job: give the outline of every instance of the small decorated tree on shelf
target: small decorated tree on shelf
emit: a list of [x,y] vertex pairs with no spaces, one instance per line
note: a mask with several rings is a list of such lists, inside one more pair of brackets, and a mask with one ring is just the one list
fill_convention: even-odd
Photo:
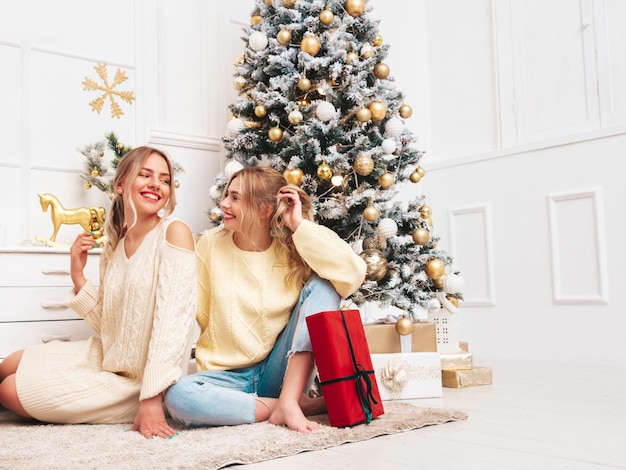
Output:
[[[105,135],[105,140],[89,144],[77,149],[85,158],[83,172],[80,176],[84,181],[85,190],[94,187],[106,193],[109,199],[112,199],[114,195],[113,186],[113,175],[109,173],[107,162],[104,157],[108,154],[112,156],[110,162],[111,168],[114,172],[117,167],[119,162],[132,148],[119,141],[117,136],[113,131]],[[174,176],[184,171],[182,167],[175,162],[172,161]],[[176,179],[174,183],[178,188],[179,183]]]
[[433,230],[432,212],[423,195],[408,203],[400,197],[403,186],[420,182],[426,173],[419,163],[424,154],[415,144],[416,140],[404,123],[412,114],[412,109],[395,85],[389,66],[384,62],[389,50],[378,30],[379,20],[374,19],[366,0],[255,0],[250,26],[244,28],[244,53],[235,63],[234,86],[240,94],[230,108],[232,114],[224,141],[228,152],[225,171],[217,176],[210,193],[214,203],[208,214],[216,225],[221,221],[220,196],[229,176],[242,166],[267,164],[282,172],[288,182],[298,185],[313,197],[318,222],[331,228],[354,247],[367,263],[367,279],[350,300],[359,306],[371,301],[383,306],[393,305],[415,320],[444,306],[454,312],[461,298],[459,273],[445,273],[452,260],[445,252],[436,248],[438,239]]
[[109,172],[106,160],[104,159],[107,150],[114,154],[110,162],[112,169],[115,170],[121,158],[132,149],[120,142],[113,131],[105,135],[106,140],[96,142],[77,149],[85,158],[83,173],[79,176],[85,181],[84,185],[85,189],[90,189],[95,186],[98,189],[106,193],[110,200],[114,194],[112,185],[113,179]]

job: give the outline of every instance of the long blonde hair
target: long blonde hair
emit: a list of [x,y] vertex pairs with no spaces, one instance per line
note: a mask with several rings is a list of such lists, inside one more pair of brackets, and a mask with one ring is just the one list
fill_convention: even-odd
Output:
[[277,241],[276,246],[277,253],[286,255],[289,269],[287,280],[287,285],[302,287],[310,276],[311,270],[298,253],[292,239],[292,231],[282,222],[282,215],[286,208],[285,204],[281,202],[278,196],[281,189],[287,186],[298,191],[302,206],[303,219],[313,221],[312,203],[310,196],[299,187],[292,185],[288,185],[283,176],[275,169],[265,166],[248,166],[234,173],[227,184],[224,198],[233,179],[239,178],[239,190],[241,198],[242,210],[241,230],[243,235],[251,237],[261,226],[259,214],[264,213],[268,207],[272,208],[270,220],[270,235]]
[[[156,153],[166,161],[170,175],[173,179],[173,167],[167,155],[160,150],[145,145],[132,150],[122,157],[118,164],[113,182],[114,194],[104,228],[104,232],[107,238],[100,261],[100,271],[102,275],[120,240],[124,235],[127,229],[124,199],[124,194],[128,195],[127,200],[133,216],[133,221],[130,226],[131,228],[136,222],[137,216],[135,207],[131,197],[131,188],[137,176],[141,170],[146,160],[151,154]],[[172,183],[170,187],[170,194],[168,202],[163,210],[162,216],[166,217],[172,213],[176,205],[175,187]],[[118,192],[120,186],[122,191]]]

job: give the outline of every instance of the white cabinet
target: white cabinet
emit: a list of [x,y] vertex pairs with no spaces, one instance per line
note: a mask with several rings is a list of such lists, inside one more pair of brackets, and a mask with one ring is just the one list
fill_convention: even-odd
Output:
[[[61,340],[65,341],[83,339],[91,336],[93,332],[86,322],[66,305],[66,299],[72,288],[72,284],[69,273],[70,258],[68,249],[57,249],[32,247],[26,248],[10,248],[2,247],[0,251],[0,361],[12,352],[33,345],[54,340]],[[85,276],[97,286],[99,279],[98,269],[99,261],[99,253],[93,252],[89,254]]]

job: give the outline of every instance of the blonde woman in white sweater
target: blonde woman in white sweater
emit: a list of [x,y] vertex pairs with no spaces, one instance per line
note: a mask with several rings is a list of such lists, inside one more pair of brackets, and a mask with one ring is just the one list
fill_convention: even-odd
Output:
[[232,175],[220,204],[225,214],[223,226],[207,231],[198,242],[200,292],[197,318],[201,331],[196,347],[198,373],[184,377],[166,392],[165,404],[172,418],[189,426],[209,426],[232,425],[268,420],[272,424],[283,425],[300,432],[314,431],[319,425],[305,416],[325,412],[324,398],[309,398],[304,392],[311,381],[314,365],[311,345],[305,320],[307,315],[338,308],[342,297],[347,297],[362,284],[366,270],[365,262],[333,231],[312,221],[311,200],[303,190],[288,184],[279,172],[269,167],[246,167]]
[[51,423],[132,423],[131,429],[148,438],[172,436],[176,432],[166,421],[162,400],[164,391],[186,373],[190,354],[190,334],[197,303],[197,269],[194,239],[188,226],[181,221],[167,219],[176,205],[175,191],[171,184],[172,167],[168,157],[156,148],[139,147],[126,154],[119,162],[113,184],[115,193],[105,226],[106,241],[101,258],[100,288],[96,288],[83,274],[88,252],[97,244],[89,232],[77,237],[70,250],[71,276],[74,286],[67,303],[93,327],[95,335],[85,341],[56,342],[30,347],[12,354],[0,364],[0,403],[20,416]]

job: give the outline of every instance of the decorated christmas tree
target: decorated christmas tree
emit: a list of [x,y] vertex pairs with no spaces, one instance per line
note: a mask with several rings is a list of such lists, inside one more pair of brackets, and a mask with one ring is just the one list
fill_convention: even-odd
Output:
[[445,273],[452,260],[445,252],[436,248],[438,239],[433,230],[432,212],[423,195],[409,201],[402,197],[402,188],[420,181],[426,173],[419,164],[423,155],[405,121],[411,117],[412,109],[396,86],[385,59],[389,50],[378,30],[379,20],[374,18],[366,0],[255,0],[250,25],[244,29],[244,53],[235,62],[234,86],[240,95],[230,107],[232,113],[224,140],[227,153],[225,171],[217,176],[210,193],[214,203],[208,214],[216,225],[221,221],[220,196],[229,176],[243,165],[269,165],[282,172],[289,183],[298,185],[313,197],[317,221],[333,230],[354,247],[367,263],[367,277],[361,288],[348,299],[359,306],[371,301],[383,306],[393,305],[417,320],[426,312],[440,309],[442,305],[454,312],[458,304],[462,279],[457,273]]

